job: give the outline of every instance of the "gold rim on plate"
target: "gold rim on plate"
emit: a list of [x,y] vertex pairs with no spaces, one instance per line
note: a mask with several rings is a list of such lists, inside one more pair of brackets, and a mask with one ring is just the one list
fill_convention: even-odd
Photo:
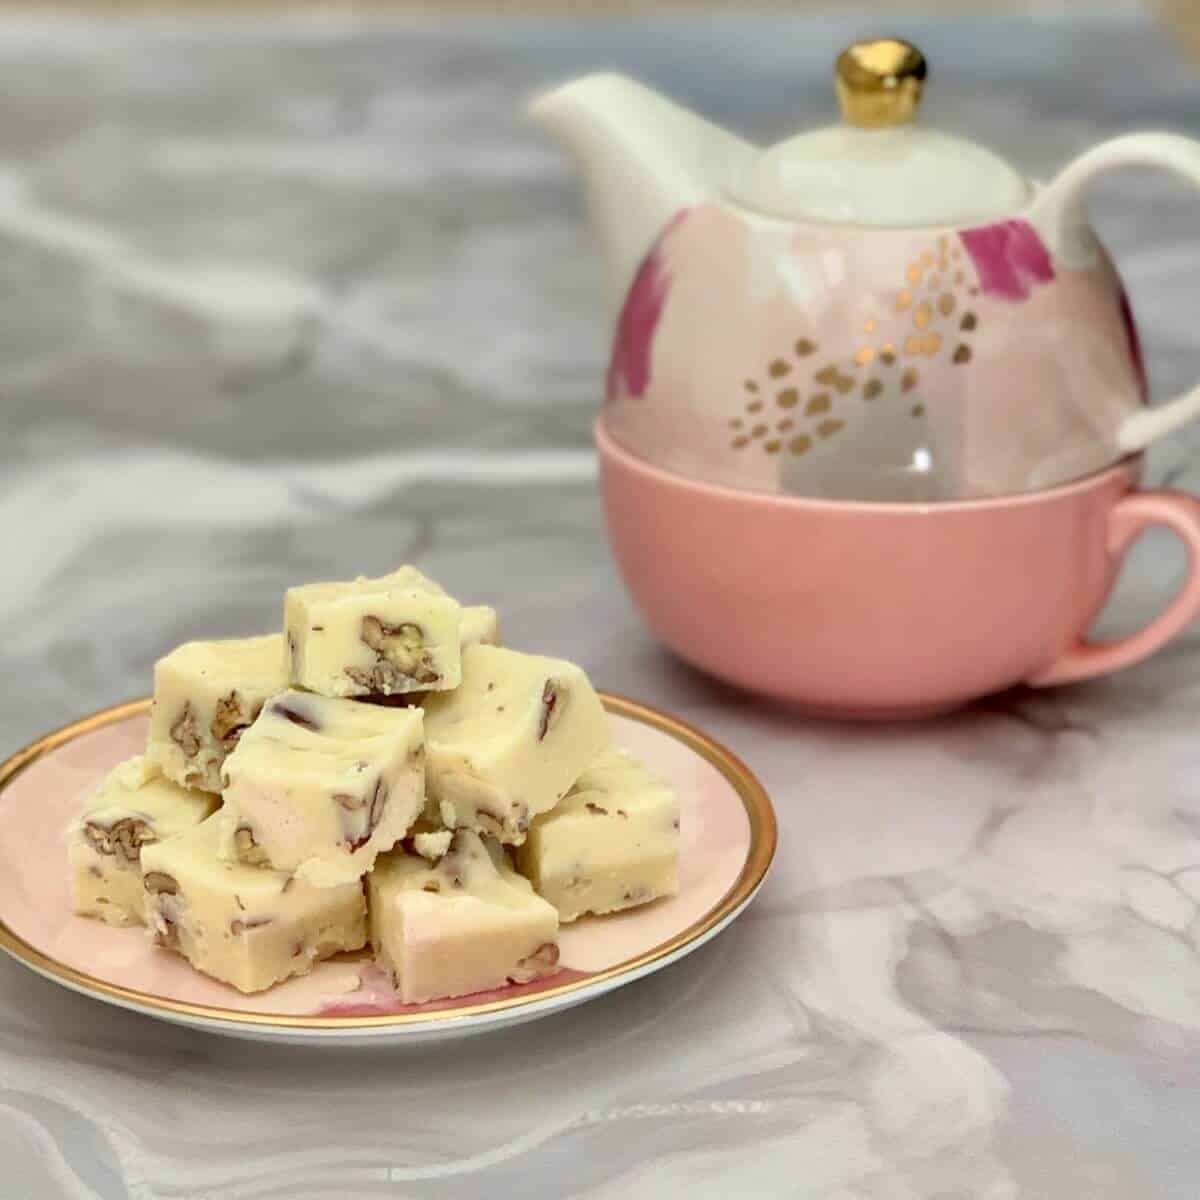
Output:
[[[76,989],[148,1009],[229,1024],[317,1030],[441,1024],[452,1020],[490,1014],[552,999],[595,986],[666,958],[725,922],[752,897],[767,872],[777,847],[777,821],[766,791],[743,761],[723,746],[689,724],[636,701],[608,693],[600,693],[607,712],[650,726],[685,744],[723,774],[742,801],[751,830],[748,856],[735,882],[715,906],[693,924],[648,951],[613,966],[578,979],[528,995],[420,1013],[353,1016],[305,1016],[250,1012],[170,999],[113,984],[56,961],[20,937],[0,918],[0,947],[35,970]],[[109,707],[55,730],[13,754],[0,767],[0,793],[28,766],[77,738],[149,711],[149,697]]]

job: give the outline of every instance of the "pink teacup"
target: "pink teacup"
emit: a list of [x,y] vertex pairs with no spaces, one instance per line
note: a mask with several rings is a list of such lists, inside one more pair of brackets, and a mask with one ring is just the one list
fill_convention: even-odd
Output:
[[[975,698],[1022,683],[1040,687],[1104,674],[1132,664],[1163,646],[1200,614],[1200,501],[1181,493],[1136,490],[1142,463],[1137,457],[1062,487],[999,498],[933,504],[840,502],[756,493],[700,483],[650,465],[615,443],[600,419],[596,427],[602,488],[612,548],[635,601],[654,632],[686,661],[722,679],[823,715],[864,719],[914,718],[952,709]],[[1139,633],[1115,643],[1090,643],[1085,634],[1109,595],[1128,547],[1150,525],[1164,525],[1183,539],[1189,554],[1188,579],[1164,613]]]

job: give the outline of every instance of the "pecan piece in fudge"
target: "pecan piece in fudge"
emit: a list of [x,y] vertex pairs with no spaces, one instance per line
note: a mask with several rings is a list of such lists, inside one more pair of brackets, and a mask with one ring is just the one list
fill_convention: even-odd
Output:
[[511,867],[500,845],[468,831],[457,831],[446,853],[432,863],[422,856],[398,850],[381,857],[368,879],[370,936],[377,959],[391,974],[403,1002],[415,1003],[498,988],[511,981],[525,983],[557,971],[557,913]]
[[213,792],[220,791],[220,767],[242,733],[254,720],[266,700],[287,687],[284,640],[279,633],[255,638],[185,643],[155,665],[155,686],[147,754],[171,781]]
[[292,690],[271,699],[225,763],[224,803],[218,818],[222,830],[221,855],[228,860],[292,871],[310,882],[324,886],[355,880],[370,869],[377,855],[405,836],[424,807],[423,714],[421,708],[387,708]]
[[225,862],[218,858],[219,822],[215,816],[183,834],[144,849],[144,909],[147,924],[157,944],[182,954],[194,967],[247,993],[261,991],[291,976],[308,973],[314,963],[340,951],[360,949],[366,942],[365,903],[360,881],[319,889],[282,871]]
[[627,752],[611,749],[602,752],[553,810],[535,819],[517,857],[518,868],[533,884],[536,891],[556,907],[564,924],[587,913],[602,914],[632,907],[678,892],[680,806],[677,795]]
[[573,663],[478,644],[463,650],[463,681],[455,691],[426,698],[427,785],[433,808],[447,827],[468,828],[512,844],[523,842],[531,819],[553,808],[609,740],[604,710],[584,671]]
[[68,832],[68,856],[71,869],[72,902],[75,913],[99,918],[114,926],[141,923],[143,882],[141,859],[143,848],[195,826],[209,816],[219,804],[219,798],[208,793],[182,788],[164,777],[155,765],[139,755],[119,765],[101,782]]
[[299,687],[331,697],[387,696],[455,688],[460,680],[460,606],[432,581],[410,566],[380,578],[304,585],[290,589],[285,596],[285,628],[291,647],[291,682]]

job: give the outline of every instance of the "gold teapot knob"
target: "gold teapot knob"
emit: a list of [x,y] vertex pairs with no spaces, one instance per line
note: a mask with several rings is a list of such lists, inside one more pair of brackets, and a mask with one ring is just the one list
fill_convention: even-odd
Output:
[[835,70],[835,85],[844,120],[859,127],[878,128],[900,125],[912,121],[917,113],[927,74],[927,65],[923,54],[914,46],[899,39],[882,39],[854,43],[838,57]]

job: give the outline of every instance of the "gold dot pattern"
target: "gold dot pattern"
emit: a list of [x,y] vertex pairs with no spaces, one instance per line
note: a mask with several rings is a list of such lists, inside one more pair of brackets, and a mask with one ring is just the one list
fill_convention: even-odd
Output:
[[930,356],[935,356],[941,346],[942,340],[940,335],[936,333],[910,335],[906,340],[904,349],[906,353],[911,356],[925,355]]
[[852,390],[855,382],[853,377],[842,373],[835,364],[831,364],[816,373],[814,377],[817,382],[832,388],[841,394],[845,394]]
[[[729,425],[732,449],[758,446],[766,454],[806,455],[818,439],[831,439],[847,426],[847,418],[836,410],[842,397],[885,402],[889,393],[907,395],[919,388],[921,377],[914,359],[935,360],[948,351],[951,364],[966,365],[974,356],[968,339],[980,325],[977,314],[962,297],[980,295],[978,284],[968,281],[968,265],[955,239],[941,233],[933,247],[924,250],[905,266],[901,283],[884,315],[860,318],[863,338],[844,361],[823,362],[816,370],[804,362],[821,351],[818,341],[801,335],[792,343],[791,352],[767,360],[761,376],[744,380],[743,414],[757,418],[748,430],[744,416],[733,417]],[[764,419],[766,406],[761,395],[764,377],[779,417],[772,427]],[[870,368],[888,368],[897,365],[902,355],[908,361],[897,374],[852,374]],[[915,395],[907,410],[914,419],[925,415],[926,404]],[[771,388],[771,382],[797,375],[797,384]]]

